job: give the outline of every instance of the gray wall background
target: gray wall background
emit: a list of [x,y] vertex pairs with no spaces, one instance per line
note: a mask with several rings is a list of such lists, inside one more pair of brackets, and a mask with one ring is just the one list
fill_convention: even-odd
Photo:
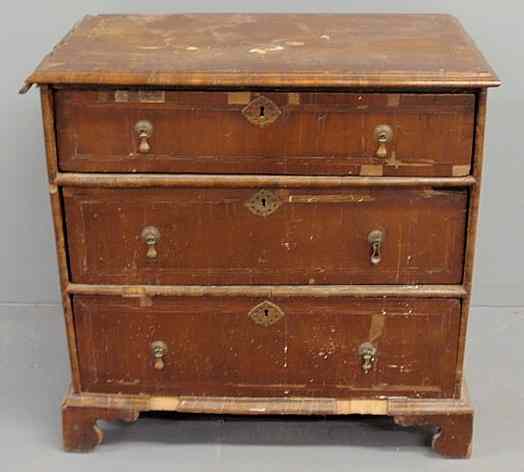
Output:
[[481,2],[477,0],[429,0],[407,1],[335,0],[288,2],[274,0],[254,1],[208,1],[166,2],[155,0],[138,3],[121,0],[92,0],[85,2],[48,0],[28,2],[11,2],[0,18],[0,35],[2,42],[2,79],[0,85],[0,108],[2,112],[0,131],[1,158],[0,163],[0,304],[59,304],[58,281],[46,180],[45,162],[38,93],[34,90],[23,98],[16,93],[25,78],[49,50],[82,15],[99,13],[230,12],[429,12],[451,13],[459,18],[504,82],[502,88],[491,90],[489,104],[484,185],[481,201],[481,216],[475,276],[474,304],[488,306],[524,306],[524,223],[522,217],[524,206],[524,192],[522,188],[524,136],[522,112],[524,108],[524,30],[521,19],[524,9],[521,1]]

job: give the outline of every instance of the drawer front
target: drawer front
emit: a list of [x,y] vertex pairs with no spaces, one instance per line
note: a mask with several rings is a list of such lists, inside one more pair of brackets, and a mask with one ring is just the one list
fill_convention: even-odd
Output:
[[419,189],[291,189],[287,190],[227,189],[89,189],[67,188],[63,190],[72,281],[80,283],[120,284],[194,284],[198,285],[259,284],[452,284],[461,282],[463,267],[467,191]]
[[[137,300],[116,297],[75,296],[74,313],[80,360],[81,383],[84,391],[183,395],[280,396],[381,396],[449,397],[453,395],[458,341],[460,301],[448,299],[434,300],[412,299],[391,300],[334,298],[330,299],[296,298],[267,300],[244,298],[170,298],[156,297],[149,306],[141,306]],[[263,324],[264,310],[269,310],[271,321]]]
[[56,111],[59,165],[63,171],[118,172],[160,172],[266,174],[430,176],[459,176],[469,174],[472,149],[475,98],[473,94],[391,94],[247,92],[98,91],[58,90],[56,94]]

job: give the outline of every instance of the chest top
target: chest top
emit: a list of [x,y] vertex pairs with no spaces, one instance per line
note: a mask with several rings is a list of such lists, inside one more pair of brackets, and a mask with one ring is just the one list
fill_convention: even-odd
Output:
[[67,35],[28,78],[25,84],[78,84],[188,86],[212,87],[217,86],[427,88],[478,88],[500,85],[497,77],[457,20],[449,15],[373,14],[360,15],[254,14],[198,14],[194,15],[113,15],[87,16]]

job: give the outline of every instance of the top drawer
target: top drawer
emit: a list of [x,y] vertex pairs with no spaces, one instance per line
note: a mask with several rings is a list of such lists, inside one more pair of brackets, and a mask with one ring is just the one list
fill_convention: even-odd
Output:
[[91,172],[130,172],[339,175],[430,176],[462,176],[469,175],[473,140],[475,98],[473,94],[392,94],[252,92],[228,92],[132,90],[83,90],[63,89],[56,92],[57,137],[60,169],[64,171]]

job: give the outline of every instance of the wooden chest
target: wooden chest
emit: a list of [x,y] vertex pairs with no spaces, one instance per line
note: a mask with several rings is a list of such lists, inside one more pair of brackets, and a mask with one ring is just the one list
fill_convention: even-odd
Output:
[[96,419],[135,420],[140,412],[151,410],[247,414],[379,414],[392,416],[400,425],[437,425],[433,447],[446,456],[465,457],[470,453],[473,413],[464,389],[463,366],[480,185],[487,87],[500,85],[498,79],[455,19],[446,15],[200,15],[110,16],[85,17],[26,80],[25,92],[33,83],[40,84],[51,198],[72,371],[72,386],[62,406],[65,450],[87,451],[102,440]]

